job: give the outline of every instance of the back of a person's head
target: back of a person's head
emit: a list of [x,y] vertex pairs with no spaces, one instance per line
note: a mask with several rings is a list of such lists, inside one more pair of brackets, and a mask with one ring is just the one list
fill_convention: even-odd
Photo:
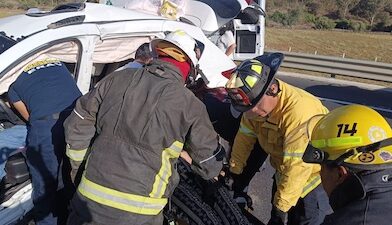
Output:
[[135,59],[146,60],[148,60],[152,58],[153,56],[151,51],[150,50],[149,43],[142,43],[144,44],[140,45],[136,51],[135,55]]
[[4,93],[0,95],[0,100],[4,101],[4,102],[8,101],[7,96],[7,95],[8,94]]

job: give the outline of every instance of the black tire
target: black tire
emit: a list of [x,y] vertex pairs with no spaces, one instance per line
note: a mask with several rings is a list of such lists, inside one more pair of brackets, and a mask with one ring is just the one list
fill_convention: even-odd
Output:
[[[218,184],[215,180],[207,181],[203,180],[192,172],[189,165],[180,160],[177,166],[177,169],[180,174],[181,179],[171,198],[171,205],[176,218],[182,220],[187,224],[192,225],[208,225],[212,224],[229,225],[246,225],[250,224],[226,187]],[[212,184],[214,192],[208,196],[209,200],[209,204],[203,200],[203,195],[207,191],[206,186],[211,187]],[[212,189],[208,189],[210,192]]]
[[171,198],[171,206],[177,220],[181,220],[190,225],[221,225],[222,223],[219,217],[214,210],[214,209],[204,202],[191,186],[184,182],[180,182],[173,195]]
[[227,225],[248,225],[250,224],[248,220],[242,212],[242,210],[240,209],[230,193],[229,192],[226,187],[222,186],[217,189],[215,196],[216,200],[214,204],[214,208],[217,213],[220,217],[223,222],[222,224]]

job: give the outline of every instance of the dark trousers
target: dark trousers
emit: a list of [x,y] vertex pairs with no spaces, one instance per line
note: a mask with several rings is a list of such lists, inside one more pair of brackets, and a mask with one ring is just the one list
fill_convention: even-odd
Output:
[[27,144],[27,160],[32,180],[32,184],[33,190],[32,197],[34,205],[33,214],[37,225],[56,225],[58,214],[64,215],[67,205],[66,200],[63,200],[66,195],[64,192],[60,198],[58,192],[64,185],[61,173],[60,166],[65,154],[65,143],[64,136],[63,119],[48,119],[46,120],[41,120],[31,121],[28,127]]
[[[320,225],[324,220],[325,216],[332,213],[332,209],[329,204],[329,200],[326,193],[320,184],[303,198],[300,198],[295,206],[290,209],[288,213],[288,225]],[[280,220],[272,209],[269,225],[279,225]],[[276,185],[274,181],[272,200],[276,190]]]

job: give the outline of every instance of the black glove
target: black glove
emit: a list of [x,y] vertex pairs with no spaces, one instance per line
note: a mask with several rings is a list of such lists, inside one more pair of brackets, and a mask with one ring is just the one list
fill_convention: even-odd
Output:
[[251,197],[245,192],[241,191],[242,192],[238,192],[234,191],[234,195],[233,197],[236,201],[238,205],[241,209],[246,209],[246,208],[252,211],[254,210],[253,205],[253,201]]
[[202,182],[202,200],[205,202],[209,205],[213,207],[216,201],[217,192],[218,190],[221,186],[222,185],[221,182],[213,180],[210,180]]
[[233,187],[234,181],[239,175],[231,173],[229,170],[229,165],[224,163],[221,171],[218,177],[218,182],[220,183],[230,190],[233,190]]
[[288,213],[280,210],[274,206],[273,206],[271,214],[271,217],[267,225],[287,225],[288,223]]

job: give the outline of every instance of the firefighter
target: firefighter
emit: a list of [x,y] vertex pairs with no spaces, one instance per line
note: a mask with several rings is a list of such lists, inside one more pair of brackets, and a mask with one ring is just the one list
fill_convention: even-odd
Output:
[[219,143],[219,138],[213,128],[204,105],[183,85],[195,79],[200,50],[200,43],[183,31],[176,31],[168,34],[164,39],[156,39],[151,42],[151,48],[157,57],[151,63],[140,69],[127,69],[115,72],[104,79],[90,92],[78,100],[75,109],[65,123],[66,128],[67,154],[72,161],[75,169],[86,158],[86,167],[77,191],[71,203],[72,211],[68,221],[68,225],[91,224],[113,224],[120,225],[131,224],[163,224],[162,210],[180,179],[175,166],[183,148],[186,148],[191,158],[192,168],[205,179],[211,179],[219,174],[225,151]]
[[305,162],[321,164],[321,177],[323,186],[329,197],[334,213],[326,217],[323,225],[355,225],[359,224],[390,225],[392,220],[390,199],[392,199],[392,129],[385,119],[377,112],[369,107],[358,105],[349,105],[335,109],[320,119],[315,126],[311,135],[311,142],[303,157]]
[[327,196],[321,185],[320,173],[320,166],[302,162],[302,156],[307,146],[307,142],[302,142],[303,138],[293,142],[288,141],[288,137],[293,134],[296,127],[304,123],[315,114],[327,114],[327,110],[318,99],[305,91],[290,85],[278,79],[275,79],[275,75],[284,57],[281,53],[266,54],[250,60],[246,60],[239,65],[233,73],[226,86],[227,91],[234,109],[243,113],[239,130],[235,138],[230,161],[230,171],[234,174],[241,174],[255,142],[258,141],[264,151],[270,155],[270,162],[275,171],[272,201],[273,206],[269,225],[282,224],[303,224],[318,225],[323,221],[324,217],[330,210]]

